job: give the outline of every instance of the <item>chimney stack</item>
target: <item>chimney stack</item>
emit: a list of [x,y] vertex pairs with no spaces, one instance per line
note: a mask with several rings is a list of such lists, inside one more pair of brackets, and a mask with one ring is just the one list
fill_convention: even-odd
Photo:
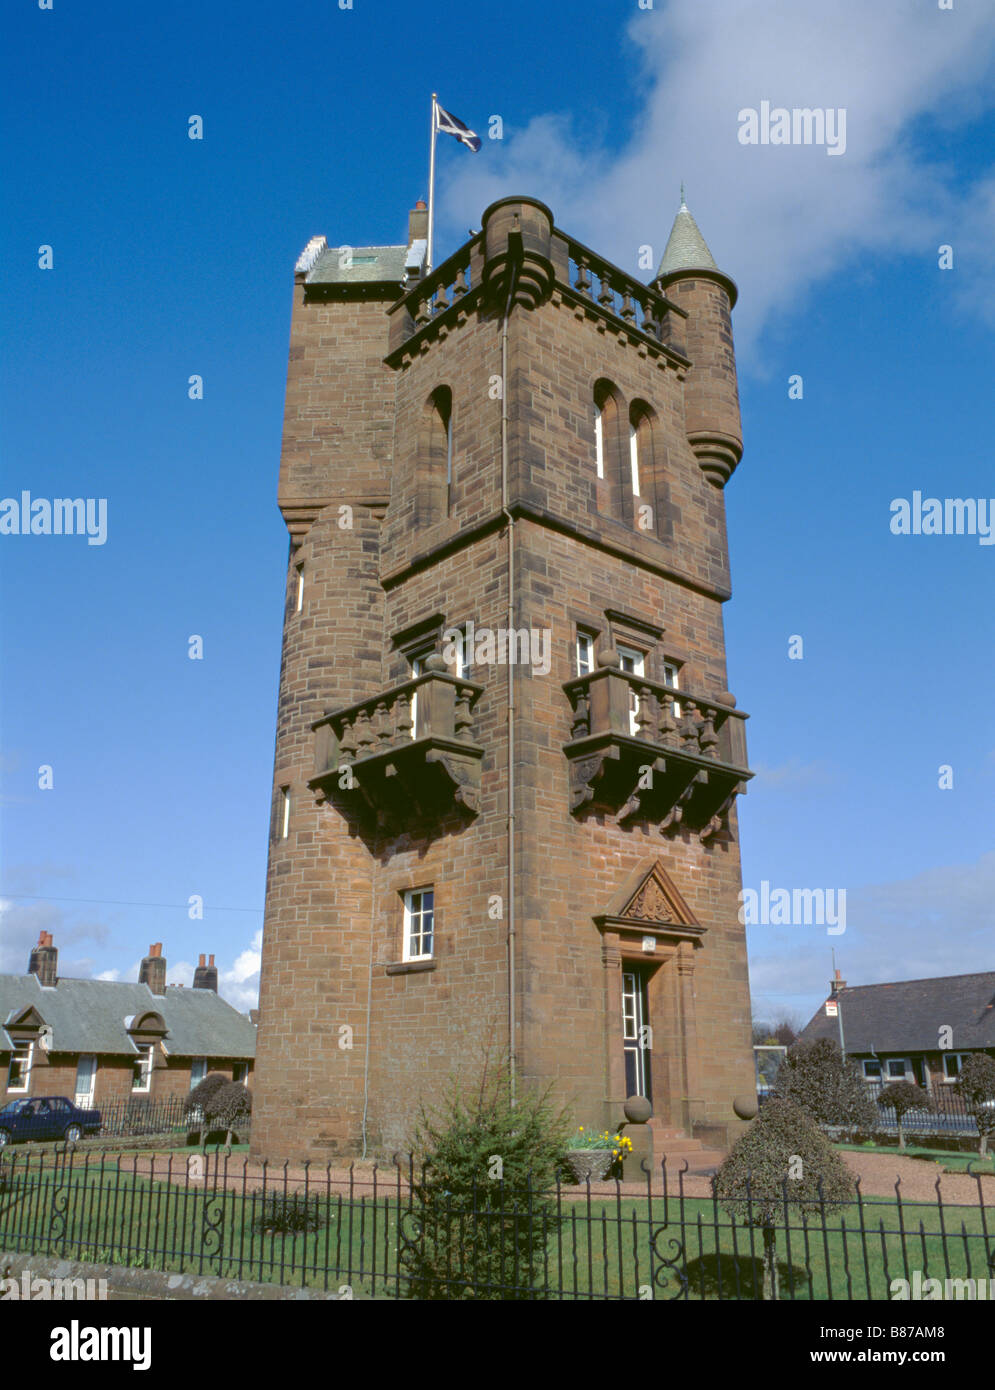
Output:
[[215,958],[212,953],[205,965],[205,954],[200,954],[199,962],[194,974],[193,988],[210,989],[217,994],[218,982],[218,973],[215,964]]
[[41,985],[47,987],[55,987],[57,982],[58,950],[54,947],[51,933],[41,930],[37,946],[30,953],[28,973],[36,974]]
[[151,943],[148,955],[141,961],[138,982],[147,984],[152,993],[164,997],[166,990],[166,961],[162,956],[162,943]]
[[409,229],[408,244],[409,248],[417,240],[427,240],[428,228],[428,212],[427,205],[424,200],[418,199],[414,207],[409,213]]
[[831,993],[833,997],[839,994],[842,990],[846,988],[847,984],[846,980],[842,978],[839,968],[835,968],[834,977],[831,983]]

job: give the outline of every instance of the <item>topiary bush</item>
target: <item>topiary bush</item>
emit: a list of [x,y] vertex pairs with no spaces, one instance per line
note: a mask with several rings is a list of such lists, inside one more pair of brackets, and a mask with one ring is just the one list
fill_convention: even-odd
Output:
[[793,1212],[824,1211],[855,1200],[856,1190],[855,1178],[838,1153],[810,1117],[786,1100],[770,1098],[743,1137],[737,1142],[715,1175],[715,1193],[728,1212],[761,1229],[763,1238],[763,1299],[779,1298],[776,1246],[777,1225]]
[[820,1125],[850,1129],[876,1129],[879,1117],[856,1064],[843,1056],[837,1043],[828,1038],[798,1043],[789,1050],[777,1073],[771,1096],[791,1103]]
[[409,1278],[409,1297],[425,1300],[517,1300],[543,1297],[536,1287],[555,1218],[556,1205],[546,1194],[567,1144],[567,1118],[551,1104],[549,1091],[521,1090],[512,1106],[507,1066],[488,1062],[472,1086],[451,1077],[437,1109],[422,1108],[412,1144],[421,1175],[414,1178],[411,1209],[402,1226],[402,1261]]
[[903,1080],[888,1084],[877,1098],[877,1103],[880,1108],[888,1108],[894,1110],[896,1117],[899,1149],[905,1149],[905,1140],[903,1128],[903,1121],[906,1114],[915,1109],[922,1109],[932,1112],[934,1108],[933,1103],[927,1093],[916,1084]]
[[968,1056],[963,1063],[953,1089],[964,1099],[967,1110],[974,1118],[979,1134],[979,1153],[981,1157],[986,1157],[988,1140],[995,1132],[995,1058],[983,1053],[973,1053]]
[[190,1115],[197,1112],[206,1118],[209,1114],[209,1104],[213,1096],[223,1087],[232,1084],[229,1078],[220,1073],[209,1073],[198,1085],[191,1090],[185,1101],[184,1110],[185,1114]]

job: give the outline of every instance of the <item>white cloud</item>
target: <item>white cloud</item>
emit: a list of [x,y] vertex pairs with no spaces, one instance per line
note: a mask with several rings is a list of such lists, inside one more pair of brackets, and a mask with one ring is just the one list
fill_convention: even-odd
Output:
[[[986,273],[995,277],[992,261],[995,191],[991,168],[979,169],[977,187],[960,193],[941,152],[946,142],[931,138],[975,118],[995,97],[990,79],[995,51],[995,13],[988,4],[942,12],[932,3],[910,6],[907,0],[837,0],[832,6],[799,5],[793,0],[698,0],[636,12],[627,29],[630,45],[604,46],[603,58],[615,82],[628,82],[634,100],[645,99],[628,143],[619,153],[580,132],[588,114],[542,113],[501,142],[484,141],[484,154],[443,161],[441,212],[454,239],[462,236],[491,200],[514,192],[536,196],[550,205],[559,225],[634,272],[638,246],[649,243],[659,259],[675,213],[682,178],[688,185],[688,202],[720,266],[736,279],[742,293],[735,326],[741,351],[783,312],[802,308],[805,290],[833,272],[866,270],[873,255],[911,254],[935,268],[937,244],[954,238],[983,259]],[[839,158],[819,147],[743,146],[738,141],[738,112],[766,100],[781,106],[847,109],[847,149]]]
[[995,854],[992,850],[972,863],[932,867],[907,879],[856,888],[847,893],[847,931],[830,942],[822,928],[752,928],[749,933],[751,990],[755,1004],[760,1000],[783,1001],[806,1012],[806,1020],[827,991],[830,974],[830,945],[835,948],[844,978],[852,985],[990,971],[995,967],[995,906]]
[[232,968],[219,970],[219,992],[234,1006],[243,1011],[257,1007],[262,943],[262,929],[255,932],[250,945],[237,956]]

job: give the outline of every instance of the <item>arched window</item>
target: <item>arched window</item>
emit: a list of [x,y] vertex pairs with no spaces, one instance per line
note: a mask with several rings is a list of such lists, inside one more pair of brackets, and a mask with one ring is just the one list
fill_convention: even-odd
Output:
[[645,400],[636,399],[631,402],[629,409],[629,475],[631,482],[631,515],[637,528],[646,533],[664,539],[672,535],[671,509],[665,450],[662,445],[656,414]]
[[431,394],[425,403],[419,439],[417,492],[418,498],[416,521],[420,524],[430,524],[448,516],[451,504],[453,477],[452,394],[449,386],[439,386]]
[[603,378],[595,382],[593,394],[594,418],[594,449],[596,477],[605,484],[604,489],[598,487],[599,509],[619,519],[623,516],[621,497],[619,492],[620,470],[625,449],[622,431],[624,427],[625,409],[623,398],[613,383]]

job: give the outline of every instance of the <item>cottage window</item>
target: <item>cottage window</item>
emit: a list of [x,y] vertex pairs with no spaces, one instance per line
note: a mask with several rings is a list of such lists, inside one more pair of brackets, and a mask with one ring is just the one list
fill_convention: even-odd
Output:
[[892,1058],[887,1060],[886,1065],[886,1070],[889,1081],[905,1080],[907,1071],[911,1069],[907,1066],[907,1059],[903,1058]]
[[151,1044],[138,1044],[138,1055],[135,1059],[133,1066],[132,1091],[136,1093],[148,1093],[151,1088],[151,1081],[153,1065],[153,1048]]
[[404,896],[404,935],[403,958],[405,962],[432,958],[433,953],[434,929],[434,891],[431,887],[407,891]]
[[208,1063],[206,1058],[198,1058],[191,1061],[190,1089],[193,1089],[201,1082],[205,1079],[208,1069]]
[[959,1076],[965,1060],[971,1054],[946,1052],[943,1055],[943,1068],[945,1080],[955,1081]]
[[882,1065],[879,1059],[864,1059],[862,1063],[864,1078],[868,1080],[879,1081],[882,1076]]
[[30,1041],[15,1041],[9,1065],[7,1089],[11,1092],[27,1092],[29,1088],[34,1044]]

